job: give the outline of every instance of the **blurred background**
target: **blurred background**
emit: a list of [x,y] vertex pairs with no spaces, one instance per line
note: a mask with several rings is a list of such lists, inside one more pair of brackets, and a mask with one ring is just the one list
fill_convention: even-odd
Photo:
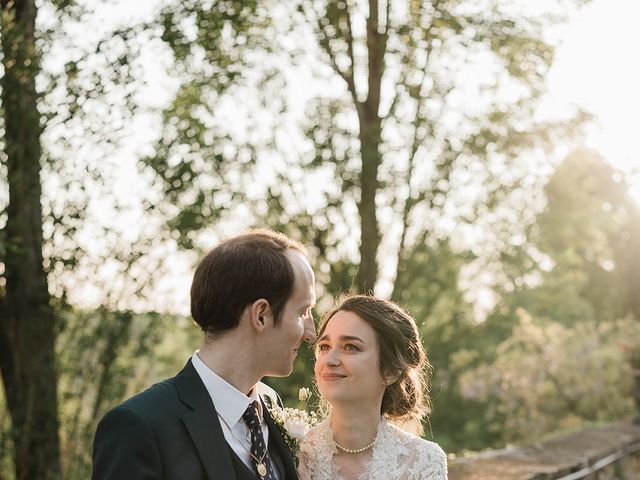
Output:
[[[638,372],[640,368],[640,125],[639,3],[629,0],[298,0],[294,1],[168,0],[0,0],[0,147],[0,414],[0,479],[87,479],[91,470],[91,444],[97,421],[111,407],[157,380],[175,375],[199,344],[200,334],[190,320],[188,294],[194,265],[204,252],[229,236],[254,226],[277,229],[304,243],[316,268],[319,318],[343,291],[372,291],[409,309],[419,324],[434,371],[431,383],[432,411],[425,435],[453,454],[533,441],[554,433],[638,415]],[[312,352],[303,351],[290,378],[268,380],[295,407],[299,387],[312,387]]]

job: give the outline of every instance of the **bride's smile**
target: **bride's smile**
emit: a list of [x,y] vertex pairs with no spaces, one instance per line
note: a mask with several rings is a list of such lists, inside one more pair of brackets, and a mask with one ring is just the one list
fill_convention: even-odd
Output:
[[332,374],[323,374],[322,376],[322,380],[325,381],[332,381],[339,380],[343,378],[346,378],[346,375]]

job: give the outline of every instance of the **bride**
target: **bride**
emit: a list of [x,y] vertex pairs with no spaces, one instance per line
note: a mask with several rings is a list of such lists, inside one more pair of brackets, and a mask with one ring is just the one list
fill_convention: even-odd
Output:
[[426,413],[427,407],[425,372],[429,366],[415,321],[396,304],[370,296],[359,295],[348,297],[334,310],[328,314],[320,327],[316,347],[315,375],[320,393],[330,406],[328,417],[310,431],[301,443],[299,472],[301,480],[443,480],[447,478],[446,456],[440,446],[398,428],[394,423],[421,425],[420,421]]

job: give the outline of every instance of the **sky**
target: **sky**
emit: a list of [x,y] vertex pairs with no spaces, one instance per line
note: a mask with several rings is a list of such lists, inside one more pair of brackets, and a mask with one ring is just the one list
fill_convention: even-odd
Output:
[[[557,58],[548,78],[550,94],[560,109],[564,105],[575,104],[580,105],[596,117],[597,125],[589,129],[585,139],[585,146],[594,148],[616,167],[626,171],[640,168],[640,150],[637,145],[640,134],[640,31],[637,26],[640,19],[640,0],[596,0],[576,14],[561,34],[562,44],[557,53]],[[634,197],[640,204],[640,179],[636,179],[631,191]]]

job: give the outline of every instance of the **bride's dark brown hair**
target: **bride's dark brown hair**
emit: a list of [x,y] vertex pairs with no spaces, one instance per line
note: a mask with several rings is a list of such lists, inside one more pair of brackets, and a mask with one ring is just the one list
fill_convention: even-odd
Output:
[[379,347],[379,366],[382,377],[392,376],[397,379],[387,387],[384,393],[381,406],[381,413],[400,422],[416,421],[420,426],[422,420],[430,410],[427,386],[432,369],[428,361],[416,322],[408,313],[395,303],[368,295],[350,295],[342,298],[338,306],[327,314],[322,321],[317,338],[321,338],[328,323],[337,312],[344,311],[355,313],[365,321],[374,329]]

